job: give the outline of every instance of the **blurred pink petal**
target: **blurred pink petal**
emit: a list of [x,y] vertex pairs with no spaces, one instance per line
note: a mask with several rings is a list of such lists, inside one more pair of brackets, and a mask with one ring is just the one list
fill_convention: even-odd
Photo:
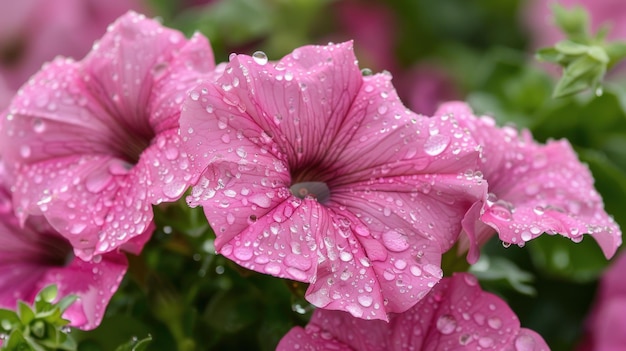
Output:
[[[109,24],[128,10],[145,10],[142,1],[132,0],[23,0],[19,1],[0,1],[0,78],[6,81],[11,91],[15,92],[33,74],[40,68],[43,63],[52,60],[55,56],[60,55],[78,58],[83,57],[89,50],[96,39],[102,36]],[[1,110],[7,105],[0,105]]]
[[[350,42],[337,45],[301,47],[274,64],[258,53],[254,57],[234,55],[216,83],[204,83],[191,92],[181,114],[181,134],[194,171],[203,173],[188,199],[190,206],[201,205],[217,237],[215,242],[217,251],[247,268],[276,276],[310,283],[305,297],[316,306],[347,311],[364,319],[387,319],[387,312],[403,312],[420,300],[441,278],[441,255],[453,245],[461,229],[460,220],[471,205],[486,195],[483,180],[473,176],[478,161],[475,142],[448,117],[429,119],[410,112],[399,101],[387,75],[361,76]],[[365,299],[356,297],[366,292]]]
[[621,231],[611,216],[604,211],[602,199],[593,186],[594,181],[588,168],[578,160],[570,144],[566,140],[550,141],[545,145],[537,144],[527,130],[519,134],[517,130],[508,126],[498,128],[491,117],[475,117],[468,105],[454,102],[441,106],[436,115],[453,115],[471,134],[482,147],[481,170],[488,184],[489,192],[480,211],[475,213],[473,218],[481,221],[468,220],[464,228],[471,238],[476,237],[470,253],[471,258],[477,258],[477,244],[485,241],[496,231],[503,242],[520,245],[544,233],[562,235],[576,242],[582,240],[584,234],[589,234],[596,240],[607,258],[612,256],[621,243]]
[[346,0],[335,2],[334,7],[338,19],[338,23],[347,38],[353,39],[355,43],[355,50],[363,65],[376,71],[383,70],[395,71],[398,65],[394,52],[397,29],[397,21],[391,7],[386,3],[373,1]]
[[[111,25],[107,33],[88,55],[80,62],[59,58],[47,65],[22,88],[10,105],[3,132],[2,151],[8,167],[17,175],[14,201],[18,214],[22,220],[28,215],[44,215],[55,228],[71,242],[77,256],[89,260],[92,256],[114,250],[130,241],[137,244],[133,251],[137,252],[153,230],[151,205],[178,200],[190,183],[194,181],[186,154],[179,148],[178,120],[182,103],[187,93],[200,79],[207,78],[214,68],[213,55],[206,38],[195,34],[189,41],[179,32],[166,28],[142,15],[130,12]],[[144,239],[133,240],[144,233]]]
[[432,116],[442,102],[458,99],[460,95],[452,78],[440,67],[432,63],[421,63],[403,73],[394,76],[394,80],[400,97],[410,109],[420,114]]
[[344,312],[319,309],[315,311],[309,323],[305,328],[295,327],[278,343],[277,351],[298,350],[357,350],[361,351],[376,350],[453,350],[536,351],[549,350],[544,340],[535,332],[520,327],[519,320],[503,300],[492,294],[482,291],[474,276],[464,273],[457,273],[452,277],[442,279],[426,297],[405,313],[390,315],[389,322],[357,319]]
[[64,312],[64,317],[70,320],[70,325],[83,329],[93,329],[99,325],[109,300],[118,287],[127,269],[127,262],[125,256],[117,251],[95,256],[87,262],[73,256],[70,243],[52,229],[42,216],[31,216],[22,228],[13,212],[9,193],[2,173],[0,181],[0,308],[15,309],[18,299],[32,304],[37,293],[43,288],[52,284],[57,284],[60,298],[73,293],[79,298]]
[[622,252],[616,259],[602,277],[593,308],[589,318],[586,323],[586,333],[588,338],[586,348],[582,347],[581,350],[607,351],[615,351],[622,350],[626,342],[626,299],[626,281],[624,278],[624,272],[626,269],[626,255]]

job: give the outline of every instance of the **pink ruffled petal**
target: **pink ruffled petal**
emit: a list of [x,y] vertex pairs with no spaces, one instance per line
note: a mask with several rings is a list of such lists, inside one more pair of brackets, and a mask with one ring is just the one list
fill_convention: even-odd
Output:
[[[480,220],[495,229],[503,242],[521,245],[545,232],[551,234],[560,234],[578,243],[585,233],[591,235],[598,243],[606,257],[611,257],[621,243],[621,231],[615,222],[604,210],[602,199],[593,186],[593,178],[587,167],[578,160],[568,141],[549,141],[545,146],[534,142],[531,135],[525,130],[520,136],[515,129],[509,127],[497,128],[493,120],[487,117],[477,118],[473,116],[471,110],[466,104],[452,103],[441,106],[437,115],[454,115],[462,125],[466,127],[483,147],[481,170],[489,185],[489,194],[485,200]],[[476,238],[479,243],[485,238]]]
[[86,262],[72,255],[72,248],[67,241],[55,232],[42,216],[32,216],[21,226],[13,213],[6,185],[5,173],[0,168],[0,307],[15,309],[18,300],[32,303],[40,290],[49,285],[56,283],[60,298],[70,294],[75,294],[78,298],[63,315],[69,320],[71,325],[83,329],[93,329],[99,325],[108,302],[117,289],[127,269],[127,262],[125,256],[118,252],[94,256],[92,261]]
[[549,349],[544,340],[534,332],[520,327],[518,319],[503,300],[492,294],[483,292],[478,285],[476,278],[468,274],[462,273],[444,279],[421,301],[405,313],[392,315],[388,324],[382,321],[371,321],[355,318],[344,312],[319,309],[315,311],[311,320],[305,329],[297,329],[293,334],[289,333],[279,344],[277,350],[283,351],[306,347],[305,343],[310,342],[317,348],[319,337],[354,350],[456,350],[527,350],[540,351]]
[[294,327],[282,338],[276,350],[281,351],[295,350],[308,351],[353,351],[354,349],[328,336],[328,332],[322,331],[319,327],[311,325],[306,330],[300,327]]
[[90,330],[95,328],[100,324],[109,301],[119,286],[128,266],[126,259],[123,254],[114,252],[99,256],[94,256],[93,261],[85,262],[76,257],[68,266],[56,268],[49,268],[39,282],[37,291],[46,286],[52,284],[57,284],[60,298],[73,293],[79,298],[66,310],[63,316],[71,321],[71,325],[84,330]]
[[[285,156],[287,162],[295,168],[304,167],[309,163],[325,158],[328,150],[337,142],[335,136],[343,126],[344,120],[351,103],[362,82],[361,74],[356,65],[351,42],[326,47],[318,46],[307,46],[298,49],[275,64],[248,56],[238,55],[232,58],[223,76],[218,79],[217,88],[210,91],[209,96],[219,97],[221,101],[200,102],[209,115],[215,114],[219,123],[220,131],[227,127],[235,128],[241,118],[237,115],[243,115],[268,137],[272,138],[278,148]],[[184,136],[189,127],[196,131],[194,124],[202,124],[204,119],[181,117],[181,130]],[[200,147],[203,153],[210,152],[208,145]],[[209,161],[200,159],[196,161],[202,164]],[[194,134],[195,140],[203,140]],[[198,93],[205,91],[199,86]],[[193,116],[190,112],[182,115]]]
[[11,104],[3,130],[2,146],[3,157],[17,177],[17,190],[14,200],[16,211],[23,222],[28,215],[43,214],[61,234],[69,240],[75,248],[77,256],[88,261],[94,255],[116,250],[120,246],[138,253],[153,229],[151,205],[178,200],[198,174],[190,172],[190,161],[180,147],[181,140],[178,134],[180,107],[189,90],[202,79],[209,78],[214,67],[213,56],[207,40],[198,34],[188,41],[180,32],[162,27],[159,23],[130,11],[110,26],[108,32],[82,62],[59,58],[41,70],[21,91]]

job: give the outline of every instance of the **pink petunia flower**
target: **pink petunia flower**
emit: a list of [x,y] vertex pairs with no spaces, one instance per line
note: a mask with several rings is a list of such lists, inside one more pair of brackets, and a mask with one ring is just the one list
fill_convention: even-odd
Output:
[[214,83],[204,83],[191,92],[181,115],[181,134],[193,167],[203,173],[188,199],[190,206],[201,205],[216,235],[215,245],[218,252],[247,268],[276,276],[309,283],[306,299],[318,307],[350,311],[356,317],[387,320],[387,312],[403,312],[420,300],[442,276],[440,255],[449,249],[457,239],[463,214],[486,190],[480,178],[472,175],[478,161],[475,142],[448,117],[430,119],[413,113],[401,104],[386,74],[362,77],[352,50],[352,42],[337,45],[301,47],[276,63],[269,63],[264,55],[232,55],[223,75]]
[[[51,60],[58,55],[73,57],[83,57],[90,49],[94,40],[102,36],[108,24],[130,9],[142,10],[141,1],[135,0],[23,0],[19,1],[0,1],[0,80],[4,81],[13,93],[39,69],[43,63]],[[0,98],[0,109],[7,107]]]
[[624,272],[626,269],[626,253],[622,252],[604,274],[600,283],[594,306],[586,324],[587,334],[587,342],[578,350],[601,351],[621,351],[626,343],[626,300],[626,281],[624,278]]
[[593,186],[594,181],[588,168],[579,161],[570,144],[566,140],[550,141],[545,145],[537,144],[526,129],[520,135],[517,130],[507,126],[498,128],[491,117],[475,117],[466,103],[453,102],[442,105],[435,115],[449,115],[455,117],[461,126],[465,127],[482,147],[480,170],[488,184],[489,192],[484,202],[475,204],[464,222],[464,228],[471,242],[469,260],[473,263],[478,257],[478,246],[496,232],[504,243],[522,245],[543,233],[560,234],[576,242],[580,242],[586,232],[596,240],[607,258],[612,256],[621,243],[621,231],[613,219],[604,211],[602,199]]
[[93,329],[99,325],[109,300],[117,289],[127,269],[127,259],[122,253],[114,252],[96,256],[89,263],[73,256],[71,244],[50,226],[42,216],[31,216],[22,228],[14,214],[2,164],[0,164],[0,308],[15,309],[18,299],[32,304],[37,293],[43,288],[51,284],[57,284],[59,296],[74,294],[79,298],[64,312],[64,317],[70,321],[70,325],[83,329]]
[[178,131],[180,107],[187,93],[200,79],[208,77],[214,68],[213,55],[207,40],[198,33],[188,40],[180,32],[166,28],[140,14],[129,12],[111,25],[105,36],[81,62],[59,58],[47,65],[26,84],[11,103],[2,132],[2,153],[7,165],[16,175],[14,202],[18,216],[23,222],[27,215],[42,215],[73,245],[76,255],[86,260],[95,255],[111,251],[126,244],[125,249],[136,252],[149,237],[153,215],[151,205],[178,200],[193,179],[186,154],[180,150]]
[[339,311],[316,310],[306,328],[295,327],[284,336],[277,346],[277,351],[300,350],[304,351],[327,350],[357,350],[361,351],[396,350],[418,350],[546,351],[550,349],[542,338],[532,330],[521,328],[518,318],[502,299],[490,293],[482,291],[475,277],[466,273],[457,273],[451,277],[442,279],[426,297],[409,310],[401,314],[393,314],[388,324],[382,321],[368,321],[354,318],[346,313]]

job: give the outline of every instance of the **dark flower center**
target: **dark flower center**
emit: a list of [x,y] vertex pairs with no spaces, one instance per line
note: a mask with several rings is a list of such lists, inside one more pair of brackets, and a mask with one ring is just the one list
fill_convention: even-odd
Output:
[[316,199],[319,203],[324,203],[328,201],[330,197],[330,190],[328,186],[325,182],[312,181],[310,182],[301,182],[293,184],[290,188],[291,193],[295,196],[302,199],[308,198],[312,198]]

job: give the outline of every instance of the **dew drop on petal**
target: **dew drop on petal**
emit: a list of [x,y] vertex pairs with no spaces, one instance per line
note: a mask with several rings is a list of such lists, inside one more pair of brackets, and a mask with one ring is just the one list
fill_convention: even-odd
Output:
[[424,145],[424,152],[431,156],[436,156],[442,154],[448,146],[450,142],[450,138],[446,135],[440,134],[434,134],[429,137],[426,141]]
[[445,335],[448,335],[454,332],[457,326],[457,322],[455,318],[451,315],[449,314],[444,314],[439,317],[436,323],[436,327],[439,332]]
[[373,298],[371,296],[367,295],[360,295],[359,297],[358,295],[357,301],[364,307],[369,307],[371,306],[373,302]]
[[44,121],[39,118],[35,118],[33,121],[33,129],[36,133],[40,133],[44,132],[46,128],[45,123]]
[[251,259],[253,255],[253,251],[252,248],[243,246],[240,246],[235,248],[234,247],[233,254],[237,259],[244,261],[247,261]]
[[519,335],[515,340],[514,344],[515,346],[515,350],[518,351],[534,351],[536,346],[535,341],[531,336],[527,335]]
[[268,60],[268,58],[266,54],[262,51],[257,51],[252,54],[253,59],[256,63],[260,65],[264,65],[267,64]]
[[382,238],[384,246],[389,250],[395,252],[401,252],[406,250],[409,246],[408,237],[400,232],[394,230],[390,230],[383,233]]
[[500,329],[501,325],[502,327],[502,322],[500,318],[496,317],[491,317],[489,318],[488,318],[487,322],[490,327],[494,329]]
[[510,221],[512,218],[512,206],[506,202],[501,200],[499,200],[491,206],[490,211],[492,215],[498,219],[505,221]]
[[489,337],[481,337],[480,339],[479,337],[478,343],[481,347],[488,348],[493,346],[493,339]]

